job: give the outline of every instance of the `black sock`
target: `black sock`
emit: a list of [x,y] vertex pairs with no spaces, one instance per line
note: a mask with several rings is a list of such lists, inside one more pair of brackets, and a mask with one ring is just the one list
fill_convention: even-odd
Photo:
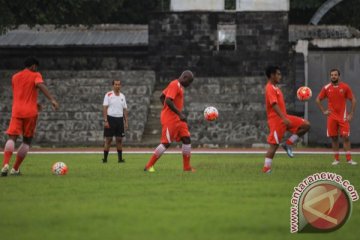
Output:
[[122,150],[117,150],[118,156],[118,161],[122,161]]
[[107,156],[108,158],[109,151],[105,151],[104,149],[104,160],[107,161]]

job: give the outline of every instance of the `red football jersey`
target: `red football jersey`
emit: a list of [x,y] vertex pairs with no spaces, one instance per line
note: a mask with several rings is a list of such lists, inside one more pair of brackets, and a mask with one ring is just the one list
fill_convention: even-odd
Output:
[[352,100],[353,96],[352,90],[351,89],[346,83],[340,82],[336,86],[331,83],[330,83],[323,87],[321,91],[317,97],[321,100],[327,97],[328,101],[328,108],[331,112],[329,116],[334,118],[336,119],[343,120],[345,119],[347,115],[346,108],[346,101],[347,99]]
[[13,98],[12,113],[12,117],[21,118],[28,118],[36,116],[38,113],[37,105],[38,91],[36,85],[43,82],[42,76],[39,72],[35,72],[25,69],[13,75],[12,80]]
[[[169,98],[173,100],[174,104],[179,111],[182,111],[183,107],[184,91],[184,89],[180,83],[176,78],[175,80],[171,81],[167,87],[163,90],[163,94],[165,95],[165,98]],[[178,121],[180,120],[179,116],[170,109],[167,104],[164,103],[164,105],[161,114],[161,122],[162,124],[171,122]]]
[[267,116],[268,120],[273,119],[277,119],[281,120],[280,116],[277,114],[273,108],[273,104],[276,103],[281,111],[285,116],[287,115],[285,103],[282,91],[278,87],[274,85],[269,81],[266,86],[265,89],[265,99]]

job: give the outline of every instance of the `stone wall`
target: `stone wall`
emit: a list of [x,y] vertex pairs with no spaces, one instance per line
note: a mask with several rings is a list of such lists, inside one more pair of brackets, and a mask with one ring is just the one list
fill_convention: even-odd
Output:
[[[262,144],[266,143],[266,138],[269,131],[267,125],[265,107],[264,89],[266,82],[265,77],[229,77],[227,78],[196,78],[192,85],[186,89],[185,108],[188,113],[189,124],[193,142],[197,145],[234,146],[251,146],[255,144]],[[219,112],[219,119],[213,122],[204,121],[203,112],[207,106],[213,106],[217,108]],[[285,84],[280,85],[284,92],[288,92]]]
[[[160,81],[171,79],[178,76],[180,72],[187,68],[193,70],[197,76],[206,77],[263,76],[263,71],[266,66],[270,64],[280,65],[283,69],[285,76],[289,54],[288,31],[288,12],[179,12],[175,13],[169,12],[166,13],[155,13],[150,17],[149,28],[149,60],[157,74]],[[235,25],[236,33],[236,50],[218,50],[218,25],[224,24]]]
[[[142,135],[145,127],[150,100],[150,97],[153,91],[155,82],[155,73],[151,71],[42,71],[43,77],[49,89],[56,97],[60,105],[59,111],[54,112],[44,96],[41,93],[39,99],[44,105],[44,110],[40,113],[37,128],[37,132],[33,145],[50,146],[90,146],[101,145],[103,140],[103,131],[102,104],[105,93],[112,89],[111,81],[115,79],[122,79],[122,91],[125,95],[127,100],[129,112],[129,130],[126,134],[126,142],[130,144],[134,144],[141,141]],[[4,132],[7,128],[11,112],[11,105],[12,97],[10,76],[15,71],[1,71],[0,99],[0,115],[1,113],[0,124],[2,133],[0,137],[1,145],[6,138]]]

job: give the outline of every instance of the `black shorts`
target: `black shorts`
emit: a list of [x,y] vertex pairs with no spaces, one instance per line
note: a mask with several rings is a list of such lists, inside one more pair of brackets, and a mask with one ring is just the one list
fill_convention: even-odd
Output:
[[107,116],[107,119],[110,127],[108,128],[104,128],[104,137],[114,137],[112,136],[119,137],[123,137],[125,136],[124,127],[124,121],[123,117],[117,117]]

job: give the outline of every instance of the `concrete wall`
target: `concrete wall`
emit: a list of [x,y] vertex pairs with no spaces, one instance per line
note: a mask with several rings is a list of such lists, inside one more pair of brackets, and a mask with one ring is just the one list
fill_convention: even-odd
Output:
[[[60,105],[59,111],[54,112],[49,104],[44,97],[40,94],[40,100],[45,106],[44,110],[40,113],[37,128],[37,132],[33,145],[50,146],[90,146],[101,145],[103,140],[103,129],[102,106],[104,96],[106,92],[112,89],[111,82],[115,79],[122,79],[122,91],[125,95],[127,100],[129,112],[129,130],[126,134],[126,144],[135,144],[141,141],[142,135],[145,127],[150,100],[150,97],[153,91],[155,82],[155,73],[151,71],[44,71],[42,73],[45,81],[50,91],[54,93]],[[10,118],[12,97],[10,76],[15,71],[1,71],[0,100],[0,122],[1,130],[0,141],[2,145],[6,138],[4,132],[7,128]]]

